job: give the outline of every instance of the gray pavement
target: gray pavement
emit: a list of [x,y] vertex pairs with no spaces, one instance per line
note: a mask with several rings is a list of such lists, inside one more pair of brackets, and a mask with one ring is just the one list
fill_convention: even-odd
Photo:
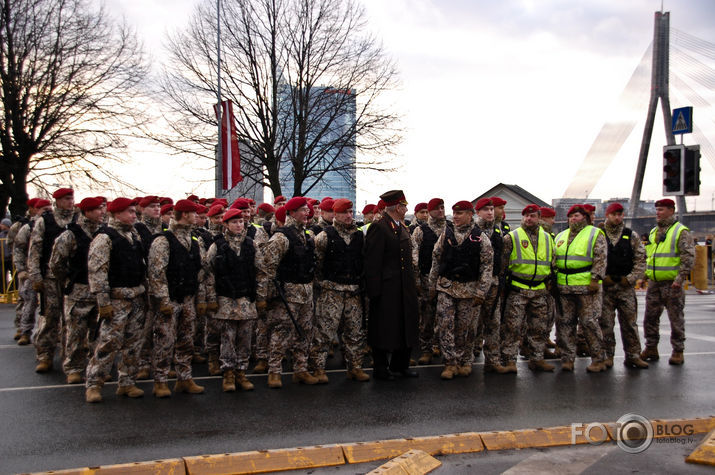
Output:
[[[289,375],[283,376],[283,390],[268,390],[265,376],[253,376],[256,391],[222,394],[220,378],[206,376],[206,365],[196,365],[194,374],[207,391],[199,396],[175,395],[167,400],[157,400],[150,395],[151,382],[139,383],[148,395],[136,401],[115,396],[116,383],[105,385],[103,404],[91,405],[84,403],[84,387],[64,385],[64,375],[58,370],[46,375],[34,374],[33,347],[17,347],[12,340],[13,307],[0,306],[0,409],[3,431],[0,435],[0,473],[8,473],[92,466],[194,455],[466,432],[569,425],[574,422],[615,421],[625,413],[634,412],[649,418],[703,417],[714,415],[715,364],[715,295],[688,295],[686,302],[686,364],[681,367],[669,366],[668,316],[662,317],[661,361],[642,371],[624,368],[619,343],[616,364],[610,372],[591,375],[584,372],[589,360],[578,359],[575,373],[534,374],[520,361],[518,375],[484,375],[478,363],[472,376],[446,382],[439,380],[440,366],[421,367],[419,379],[361,383],[346,380],[337,357],[331,360],[330,384],[314,387],[292,384]],[[442,473],[502,472],[530,457],[525,450],[444,457],[453,469]],[[583,470],[598,473],[618,466],[625,455],[616,449]],[[363,469],[356,466],[327,469],[323,472],[358,473]],[[659,465],[649,465],[643,457],[643,472],[658,471]],[[642,293],[639,297],[640,321],[644,309]],[[678,450],[681,444],[659,450]],[[652,446],[646,453],[658,453]]]

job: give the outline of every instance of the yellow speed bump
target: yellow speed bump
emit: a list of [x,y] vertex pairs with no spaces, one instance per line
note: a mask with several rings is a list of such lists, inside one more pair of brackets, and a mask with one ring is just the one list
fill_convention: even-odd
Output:
[[708,434],[700,445],[686,458],[686,462],[710,465],[715,467],[715,429]]
[[[708,417],[704,418],[676,419],[654,419],[650,421],[653,431],[653,439],[689,436],[694,434],[707,433],[715,428],[715,417]],[[617,431],[617,424],[607,424],[610,437],[614,440],[618,440]]]
[[182,459],[168,459],[164,460],[139,462],[102,466],[44,472],[37,472],[45,474],[78,475],[108,475],[133,474],[158,475],[162,474],[169,475],[182,475],[186,473],[184,462]]
[[393,459],[379,467],[369,472],[368,475],[421,475],[426,474],[440,466],[442,463],[422,450],[413,449]]
[[591,424],[582,424],[575,428],[571,426],[566,426],[508,431],[497,431],[480,433],[486,450],[498,450],[561,446],[568,445],[589,443],[589,441],[598,441],[603,442],[611,440],[607,430],[604,434],[604,427],[609,427],[609,423],[595,423]]
[[436,436],[395,439],[341,444],[347,463],[361,463],[396,457],[412,449],[421,450],[431,455],[440,455],[477,452],[485,450],[479,433],[459,433]]
[[245,474],[287,470],[312,468],[345,464],[342,448],[338,445],[311,446],[310,447],[241,452],[242,453],[208,455],[189,457],[183,457],[186,465],[187,474]]

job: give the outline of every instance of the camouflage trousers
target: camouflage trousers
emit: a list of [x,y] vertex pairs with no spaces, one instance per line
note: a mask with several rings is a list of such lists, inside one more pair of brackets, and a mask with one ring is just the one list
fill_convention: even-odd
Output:
[[96,300],[76,300],[68,296],[65,300],[65,311],[64,320],[65,338],[63,370],[67,375],[74,373],[81,373],[85,370],[90,352],[96,346],[96,340],[98,309]]
[[141,338],[142,342],[139,359],[139,370],[150,370],[152,366],[153,342],[153,328],[155,323],[156,315],[158,311],[158,305],[152,298],[147,304],[145,320],[144,326]]
[[606,357],[613,358],[615,351],[616,341],[614,331],[615,319],[617,310],[620,331],[626,357],[633,358],[639,356],[641,349],[637,321],[637,302],[634,287],[616,285],[609,287],[604,287],[602,313],[599,321],[603,337]]
[[646,295],[644,323],[645,340],[646,346],[657,347],[660,337],[660,318],[664,309],[667,311],[671,327],[670,341],[674,352],[684,352],[685,328],[684,313],[685,295],[682,287],[672,288],[672,281],[653,282],[649,281]]
[[39,323],[35,340],[36,356],[37,360],[52,360],[56,349],[60,342],[61,320],[63,301],[63,296],[59,289],[56,279],[43,279],[44,288],[42,298],[44,298],[45,306],[45,310],[44,315],[40,315]]
[[473,330],[479,317],[480,306],[476,305],[473,298],[455,298],[443,292],[438,291],[436,315],[436,330],[444,359],[446,365],[471,365],[473,358],[473,342],[469,338],[474,335]]
[[312,347],[311,348],[311,360],[316,369],[325,369],[329,349],[331,344],[340,332],[344,352],[344,356],[348,369],[361,368],[364,353],[365,337],[362,327],[362,300],[360,295],[353,292],[339,291],[323,288],[316,304]]
[[269,356],[269,373],[280,373],[282,368],[282,362],[287,353],[291,351],[293,358],[293,371],[298,372],[307,371],[310,347],[313,331],[313,301],[302,304],[288,302],[289,307],[303,333],[303,337],[299,336],[297,331],[287,312],[285,305],[281,302],[268,313],[268,330],[270,335]]
[[485,296],[485,300],[480,309],[478,318],[470,334],[469,341],[472,348],[472,353],[479,352],[475,350],[484,350],[484,355],[485,363],[490,364],[495,364],[499,362],[500,354],[501,298],[498,285],[492,285]]
[[437,335],[435,331],[436,315],[435,317],[437,298],[429,298],[429,288],[426,276],[420,276],[419,311],[419,343],[420,353],[432,353],[432,348],[438,345]]
[[584,336],[588,343],[592,358],[600,360],[603,356],[603,338],[594,307],[600,308],[601,293],[592,294],[568,294],[562,293],[560,297],[563,313],[557,316],[557,331],[558,343],[562,356],[563,361],[574,361],[576,356],[577,334],[577,326],[582,327]]
[[251,354],[251,342],[254,330],[256,319],[242,320],[233,320],[211,319],[215,321],[215,327],[219,329],[220,335],[220,367],[222,371],[230,370],[247,371]]
[[117,354],[121,351],[121,357],[118,362],[119,380],[119,386],[132,386],[135,382],[135,377],[138,370],[138,357],[142,342],[141,337],[144,326],[145,308],[145,300],[143,295],[132,299],[111,299],[111,303],[114,313],[110,318],[102,319],[94,353],[87,366],[86,387],[100,387],[109,376]]
[[22,334],[30,336],[35,326],[35,319],[38,307],[38,297],[37,293],[33,288],[30,279],[25,279],[21,284],[19,292],[23,299],[23,304],[19,329]]
[[530,349],[530,359],[535,360],[543,359],[547,336],[550,331],[550,307],[548,302],[550,295],[544,291],[521,290],[511,289],[506,299],[504,319],[501,330],[502,339],[501,346],[501,357],[503,362],[508,363],[516,361],[519,349],[525,333],[527,345]]
[[21,327],[22,313],[25,302],[22,292],[22,287],[25,282],[21,282],[17,285],[18,291],[18,299],[15,308],[15,312],[14,325],[17,330],[20,331]]
[[207,312],[206,319],[206,324],[204,334],[204,349],[208,357],[214,355],[218,357],[220,353],[222,328],[220,320],[213,318],[216,312]]
[[171,315],[156,314],[153,331],[153,374],[155,382],[164,383],[168,381],[168,375],[173,360],[178,380],[188,380],[192,378],[192,369],[191,364],[194,352],[194,347],[193,343],[196,320],[195,296],[187,296],[182,303],[173,301],[169,302],[173,309]]
[[267,314],[271,312],[271,307],[276,305],[276,301],[269,301],[266,310],[259,310],[259,317],[256,322],[254,334],[255,344],[253,345],[255,358],[258,359],[268,360],[269,354],[269,342],[270,340],[268,330],[268,323]]
[[201,353],[204,351],[204,347],[206,332],[206,328],[208,319],[206,313],[200,315],[196,311],[196,319],[194,333],[194,353]]

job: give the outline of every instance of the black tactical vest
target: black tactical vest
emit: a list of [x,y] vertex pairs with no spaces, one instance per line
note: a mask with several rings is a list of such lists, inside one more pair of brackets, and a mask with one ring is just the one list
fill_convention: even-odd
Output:
[[74,235],[77,248],[76,251],[69,261],[68,283],[66,288],[62,290],[65,295],[68,295],[72,292],[74,284],[77,283],[88,285],[88,254],[90,245],[93,237],[88,236],[82,228],[77,223],[70,223],[67,227]]
[[216,291],[217,295],[234,299],[241,297],[248,297],[251,301],[255,301],[256,291],[255,250],[252,239],[246,237],[241,245],[240,255],[237,255],[226,240],[223,235],[218,235],[215,240],[217,250],[215,263]]
[[148,262],[149,256],[149,249],[151,248],[151,244],[155,237],[156,237],[160,234],[154,234],[149,230],[149,226],[143,223],[135,223],[134,227],[142,240],[142,246],[144,246],[144,256]]
[[166,272],[168,282],[169,296],[172,301],[182,303],[185,297],[195,295],[198,291],[198,276],[201,266],[201,259],[199,246],[196,238],[191,237],[191,247],[188,251],[171,230],[167,230],[163,234],[166,238],[169,244],[169,260]]
[[341,284],[350,285],[358,285],[362,274],[363,264],[362,251],[364,238],[362,232],[356,232],[352,234],[352,238],[350,244],[346,244],[344,240],[333,226],[328,226],[324,230],[328,238],[325,259],[323,265],[323,277],[327,280]]
[[209,248],[214,241],[215,238],[211,232],[205,228],[199,226],[194,232],[197,238],[201,238],[203,242],[205,252],[206,250],[207,252]]
[[312,282],[314,277],[315,263],[315,247],[314,240],[309,234],[305,233],[305,242],[301,238],[297,229],[291,226],[285,226],[276,229],[275,233],[280,233],[285,235],[289,241],[290,245],[288,251],[281,261],[277,273],[277,278],[281,282],[306,284]]
[[469,234],[460,245],[457,245],[456,237],[451,227],[445,227],[445,234],[444,245],[439,268],[439,275],[453,281],[462,282],[478,281],[480,274],[480,252],[481,248],[480,239],[481,231],[478,226],[474,226]]
[[263,227],[266,232],[268,236],[271,236],[272,222],[270,221],[266,221],[263,223]]
[[430,271],[432,263],[432,253],[435,245],[438,239],[438,235],[426,224],[420,226],[423,236],[422,241],[418,253],[418,266],[421,275],[428,275]]
[[500,271],[503,257],[504,241],[501,231],[498,227],[495,227],[490,237],[490,241],[494,252],[493,263],[493,276],[498,276]]
[[140,241],[133,236],[131,243],[117,231],[110,227],[106,227],[98,232],[108,235],[112,243],[112,247],[110,255],[110,265],[108,273],[108,277],[110,288],[135,287],[141,285],[145,277],[146,267],[144,257],[144,250]]
[[616,245],[613,245],[606,233],[608,247],[606,275],[613,277],[624,277],[631,273],[633,266],[633,262],[634,254],[631,243],[631,237],[632,231],[628,228],[624,227],[621,237]]
[[314,223],[316,224],[311,225],[309,229],[311,230],[314,236],[316,236],[325,229],[318,223]]
[[[42,214],[45,224],[45,228],[42,245],[42,253],[40,259],[40,268],[42,277],[44,278],[47,272],[53,245],[58,236],[67,229],[67,228],[58,224],[54,216],[53,211],[48,210]],[[72,219],[73,224],[76,220],[76,214]]]

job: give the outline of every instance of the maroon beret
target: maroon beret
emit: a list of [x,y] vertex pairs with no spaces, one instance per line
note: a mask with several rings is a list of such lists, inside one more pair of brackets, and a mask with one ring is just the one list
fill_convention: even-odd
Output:
[[225,212],[222,218],[222,222],[227,222],[232,219],[238,218],[242,218],[243,214],[241,210],[235,208],[231,209],[230,209]]
[[51,204],[50,200],[37,198],[34,207],[37,209],[43,208],[51,205]]
[[656,201],[655,206],[656,207],[668,207],[674,209],[675,209],[675,202],[671,199],[663,199]]
[[196,210],[197,214],[205,214],[208,212],[209,208],[201,204],[198,204]]
[[97,209],[101,207],[103,203],[100,199],[93,197],[89,197],[83,199],[78,206],[81,211],[89,211],[95,209]]
[[303,206],[307,205],[307,200],[305,197],[301,197],[297,196],[299,197],[294,197],[287,201],[285,205],[286,211],[295,211]]
[[377,206],[373,204],[368,204],[363,208],[362,213],[363,215],[368,214],[374,214],[376,210]]
[[215,204],[209,208],[207,215],[210,217],[212,217],[222,213],[224,209],[224,207],[220,204]]
[[286,219],[286,213],[287,211],[285,206],[280,206],[276,211],[275,215],[276,221],[282,222],[284,223]]
[[420,202],[422,203],[419,203],[415,206],[414,211],[416,213],[422,210],[427,210],[428,208],[428,204],[424,202]]
[[227,199],[223,198],[219,198],[214,200],[213,204],[220,204],[224,206],[224,207],[228,207],[228,203]]
[[108,203],[108,211],[112,213],[116,213],[121,212],[127,209],[128,207],[136,205],[136,200],[123,197],[119,197]]
[[199,199],[198,195],[192,194],[186,198],[186,200],[193,201],[198,201]]
[[278,196],[274,198],[274,204],[276,204],[280,202],[285,201],[287,200],[285,196],[281,195]]
[[595,206],[594,206],[590,204],[583,204],[582,206],[589,214],[595,212],[596,209]]
[[452,210],[455,211],[469,211],[473,212],[474,208],[471,202],[464,200],[460,201],[459,201],[452,206]]
[[507,201],[497,196],[493,197],[491,197],[491,199],[493,206],[497,207],[498,206],[505,206],[507,203]]
[[347,199],[342,198],[334,201],[333,204],[332,210],[337,213],[343,213],[353,208],[353,202]]
[[273,213],[275,212],[275,208],[271,205],[268,203],[263,203],[258,206],[258,209],[267,213]]
[[234,201],[230,208],[232,209],[236,209],[241,210],[250,208],[250,204],[248,200],[245,198],[239,198]]
[[623,212],[624,210],[623,206],[619,203],[615,202],[616,203],[611,203],[606,209],[605,213],[608,214],[618,212]]
[[169,204],[173,204],[173,200],[171,198],[167,197],[161,197],[160,200],[160,204],[163,206]]
[[74,190],[71,188],[60,188],[53,193],[52,196],[54,199],[58,199],[68,195],[74,195]]
[[576,212],[578,212],[587,215],[589,214],[584,205],[582,204],[575,204],[570,207],[570,208],[567,213],[567,217]]
[[199,204],[201,205],[205,205],[207,200],[206,198],[200,198],[198,201]]
[[331,198],[325,198],[320,204],[319,208],[324,211],[331,211],[333,210],[334,200]]
[[494,202],[491,198],[483,197],[485,198],[480,198],[477,202],[474,208],[478,211],[487,206],[494,206]]
[[531,213],[540,213],[540,208],[535,204],[528,204],[522,211],[522,216]]
[[28,200],[27,200],[26,204],[28,207],[35,208],[35,205],[39,198],[33,198]]
[[101,200],[103,203],[107,203],[108,201],[106,197],[102,196],[97,196],[96,198]]
[[160,204],[160,198],[157,196],[152,195],[144,197],[139,203],[139,206],[144,207],[146,207],[154,203],[156,203]]
[[432,211],[436,209],[441,205],[445,205],[443,199],[439,198],[433,198],[428,202],[428,206],[427,207],[428,211]]
[[377,204],[377,210],[375,211],[381,211],[385,209],[386,205],[385,201],[381,199],[380,199]]
[[556,213],[554,209],[547,207],[542,207],[541,206],[540,211],[542,217],[555,217]]
[[200,205],[190,200],[186,199],[184,200],[178,200],[174,207],[174,211],[185,212],[196,212]]
[[173,204],[169,203],[162,205],[160,209],[160,215],[163,216],[173,211],[174,207],[173,208]]

